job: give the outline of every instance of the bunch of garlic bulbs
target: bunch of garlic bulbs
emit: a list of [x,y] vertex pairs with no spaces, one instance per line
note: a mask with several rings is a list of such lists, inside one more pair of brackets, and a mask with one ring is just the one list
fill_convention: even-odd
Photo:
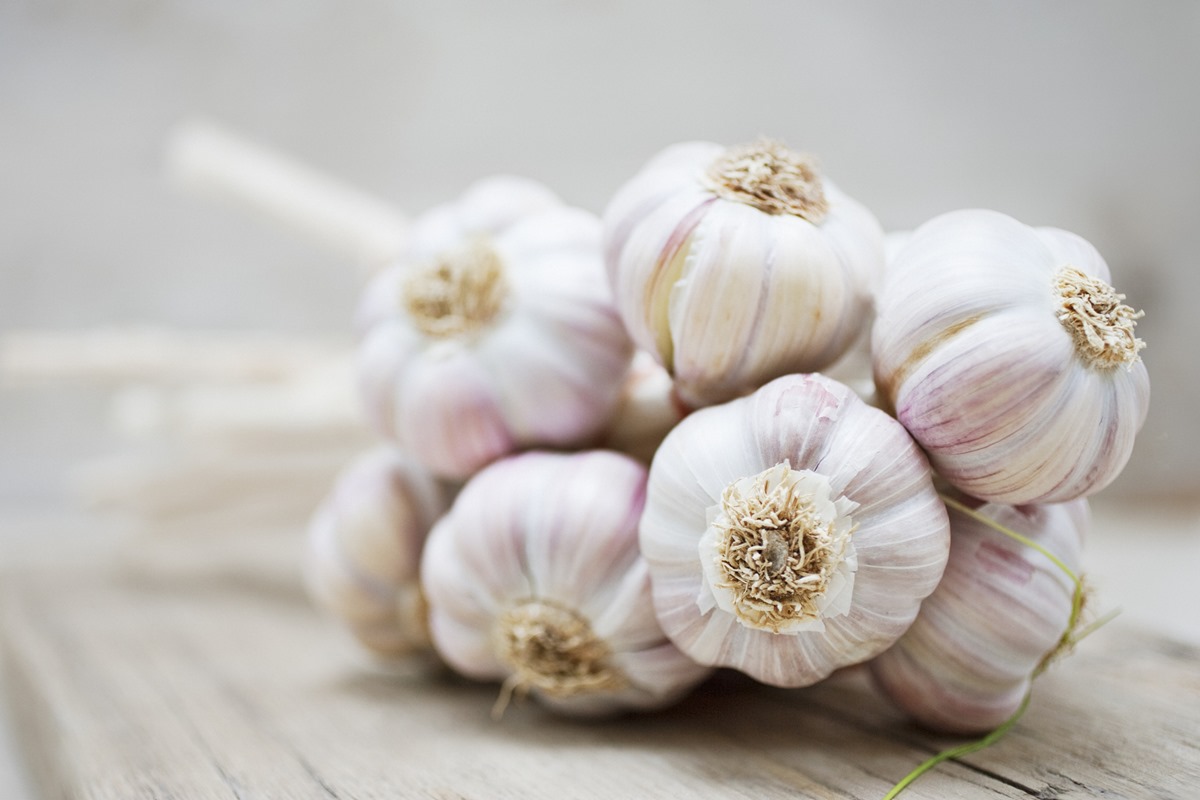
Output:
[[[359,472],[346,482],[374,486],[357,515],[346,508],[342,487],[314,522],[313,592],[371,646],[415,643],[425,627],[401,630],[397,597],[418,597],[432,646],[460,674],[503,684],[502,697],[529,695],[554,710],[583,716],[659,707],[680,697],[715,667],[731,667],[776,686],[807,686],[846,666],[870,662],[881,688],[921,723],[947,731],[995,727],[1018,709],[1031,681],[1079,614],[1074,575],[1087,521],[1086,499],[1119,473],[1145,416],[1149,389],[1134,321],[1094,248],[1072,233],[1031,228],[993,211],[955,211],[888,242],[871,214],[819,173],[814,160],[771,141],[731,148],[697,142],[667,148],[615,195],[601,223],[527,180],[493,178],[416,221],[405,255],[372,281],[359,308],[361,389],[375,428],[434,484],[435,476],[465,482],[453,503],[398,511],[416,496],[410,489],[390,498]],[[378,547],[389,524],[407,545]],[[1014,613],[987,613],[999,595]]]
[[633,349],[612,305],[599,256],[600,221],[587,212],[563,206],[548,190],[531,181],[505,177],[479,182],[456,203],[436,208],[415,221],[405,255],[375,278],[363,299],[358,321],[363,333],[359,371],[369,416],[375,427],[441,477],[463,479],[502,455],[531,447],[579,447],[600,434],[618,400],[618,392]]

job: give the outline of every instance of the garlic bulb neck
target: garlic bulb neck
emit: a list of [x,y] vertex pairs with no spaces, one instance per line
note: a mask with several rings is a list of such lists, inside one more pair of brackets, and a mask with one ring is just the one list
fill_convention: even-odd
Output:
[[1072,335],[1079,355],[1088,366],[1098,370],[1108,370],[1132,364],[1146,344],[1134,335],[1135,322],[1145,314],[1122,303],[1126,295],[1117,293],[1112,286],[1071,266],[1063,266],[1055,276],[1055,287],[1059,301],[1058,318]]
[[415,327],[428,336],[442,338],[471,335],[488,326],[499,315],[509,291],[504,272],[504,265],[493,246],[484,237],[478,237],[465,247],[443,253],[424,266],[415,270],[407,279],[403,288],[404,305]]
[[722,198],[747,204],[763,212],[774,215],[789,214],[800,217],[814,224],[821,224],[829,210],[821,179],[811,158],[794,152],[777,142],[765,140],[751,144],[730,148],[708,167],[701,180],[705,188]]
[[587,620],[574,611],[542,600],[530,600],[509,609],[498,619],[496,630],[497,654],[514,672],[514,683],[518,689],[535,688],[551,696],[566,697],[577,694],[605,690],[620,690],[629,685],[626,676],[610,662],[611,649],[603,640],[596,636]]
[[[830,589],[848,590],[846,575],[854,525],[847,514],[829,499],[829,481],[813,472],[792,470],[786,461],[751,477],[732,482],[724,491],[718,516],[714,520],[716,555],[714,590],[731,593],[734,613],[748,627],[780,633],[798,629],[806,623],[819,623],[835,593]],[[838,614],[839,608],[828,608],[831,616]]]

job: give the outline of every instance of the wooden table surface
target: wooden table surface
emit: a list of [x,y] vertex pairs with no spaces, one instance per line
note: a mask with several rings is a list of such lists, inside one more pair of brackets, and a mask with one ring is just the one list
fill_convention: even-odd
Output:
[[[499,722],[489,716],[497,688],[461,681],[428,662],[386,668],[370,662],[298,597],[285,592],[207,581],[165,580],[100,571],[13,577],[4,582],[3,641],[7,686],[19,742],[46,798],[555,798],[877,798],[929,754],[958,740],[930,736],[908,725],[874,693],[861,670],[850,670],[813,689],[778,691],[724,672],[668,712],[595,723],[555,719],[531,703],[511,706]],[[936,769],[908,789],[904,798],[1194,798],[1200,795],[1200,650],[1114,624],[1096,634],[1040,680],[1031,709],[1013,732],[991,749]]]

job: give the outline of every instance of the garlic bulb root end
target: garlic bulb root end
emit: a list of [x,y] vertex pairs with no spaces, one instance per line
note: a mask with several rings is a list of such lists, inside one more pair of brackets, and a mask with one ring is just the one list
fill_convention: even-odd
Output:
[[1104,281],[1089,275],[1072,266],[1065,266],[1055,274],[1055,288],[1059,302],[1058,319],[1071,334],[1080,358],[1093,369],[1108,370],[1121,366],[1131,367],[1146,343],[1134,335],[1136,320],[1144,316],[1144,312],[1135,310],[1122,302],[1126,297]]
[[628,679],[610,661],[610,647],[595,634],[587,620],[575,611],[544,600],[529,600],[512,607],[498,618],[494,632],[497,654],[514,672],[503,688],[501,700],[515,691],[522,695],[534,688],[552,697],[568,697],[576,694],[600,691],[618,691],[628,686]]
[[404,305],[413,323],[422,333],[435,338],[469,335],[489,325],[499,315],[509,291],[505,278],[503,262],[486,237],[476,237],[464,247],[441,254],[423,267],[415,269],[404,283],[403,294]]
[[818,622],[823,615],[825,594],[847,555],[854,526],[826,499],[817,498],[817,476],[811,472],[792,470],[786,461],[747,480],[734,481],[723,492],[720,515],[713,522],[716,532],[718,588],[731,592],[737,619],[748,627],[780,633],[803,622]]
[[771,215],[790,214],[820,225],[830,208],[813,158],[795,152],[778,142],[763,139],[753,144],[730,148],[708,167],[701,179],[701,185],[723,199],[744,203]]

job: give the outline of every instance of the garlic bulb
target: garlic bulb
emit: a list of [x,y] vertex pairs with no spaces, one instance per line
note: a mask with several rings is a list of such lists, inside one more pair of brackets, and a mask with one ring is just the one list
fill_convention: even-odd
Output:
[[305,561],[306,584],[315,603],[342,621],[366,647],[383,655],[397,655],[429,647],[425,608],[417,573],[424,539],[435,521],[449,506],[449,493],[410,458],[392,448],[379,448],[360,457],[340,475],[331,493],[319,507],[310,524],[308,549]]
[[[975,733],[995,728],[1017,711],[1029,688],[1032,673],[1060,641],[1070,621],[1075,587],[1063,570],[1038,551],[953,508],[950,512],[952,534],[950,558],[941,585],[924,603],[915,622],[897,644],[870,663],[875,681],[893,701],[918,721],[931,728],[952,733]],[[1062,504],[1017,506],[968,502],[978,513],[1038,543],[1073,571],[1078,569],[1082,540],[1089,522],[1086,499]]]
[[435,209],[414,222],[409,252],[368,286],[359,310],[359,326],[365,331],[360,353],[360,377],[369,417],[378,430],[402,445],[431,470],[444,477],[463,478],[502,455],[528,446],[576,446],[598,435],[612,411],[633,349],[611,302],[600,261],[598,220],[587,212],[562,206],[543,187],[513,178],[499,178],[477,184],[455,205]]
[[695,407],[731,399],[783,374],[821,369],[839,358],[862,328],[870,305],[870,284],[883,266],[883,232],[871,213],[817,173],[812,160],[771,141],[727,149],[712,143],[675,144],[657,156],[615,196],[605,213],[605,258],[617,305],[635,343],[654,354],[675,378],[682,399]]
[[655,452],[668,432],[691,411],[681,402],[675,392],[671,378],[652,356],[644,351],[636,351],[630,370],[624,380],[619,401],[602,441],[604,447],[630,455],[647,464],[651,461]]
[[484,469],[466,484],[449,514],[433,528],[421,566],[434,645],[454,669],[474,679],[504,681],[509,689],[530,693],[557,711],[586,715],[662,706],[674,700],[707,674],[669,643],[654,619],[646,564],[637,551],[637,523],[645,500],[645,468],[627,457],[602,450],[569,455],[532,452],[504,459]]
[[928,463],[902,427],[884,413],[863,403],[850,389],[818,374],[778,378],[748,397],[693,413],[668,435],[652,464],[639,542],[650,567],[658,617],[669,638],[699,663],[736,668],[768,684],[799,687],[821,680],[836,668],[870,659],[894,642],[915,618],[921,600],[933,591],[943,571],[949,546],[946,512],[935,491]]
[[1057,502],[1091,494],[1109,484],[1124,467],[1147,412],[1150,383],[1139,353],[1144,344],[1133,335],[1137,315],[1110,286],[1108,266],[1092,246],[1076,235],[1052,228],[1033,229],[995,211],[967,210],[943,215],[921,226],[888,269],[873,331],[872,346],[875,380],[897,417],[924,448],[937,472],[968,495],[1003,503]]

